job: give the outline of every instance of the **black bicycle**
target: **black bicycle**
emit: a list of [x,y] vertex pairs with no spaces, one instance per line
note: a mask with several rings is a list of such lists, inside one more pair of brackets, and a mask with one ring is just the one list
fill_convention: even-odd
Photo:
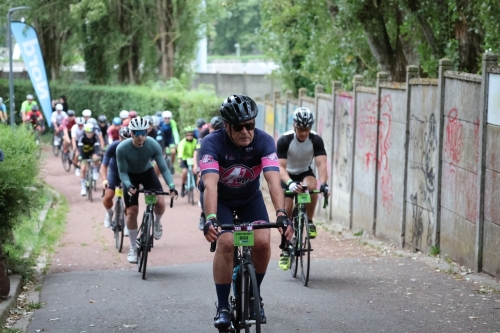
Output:
[[[251,332],[260,333],[262,324],[261,311],[261,303],[258,288],[255,270],[252,260],[252,247],[254,244],[254,230],[283,227],[285,231],[287,227],[286,223],[279,225],[275,223],[253,224],[250,222],[242,222],[237,216],[235,211],[232,224],[213,225],[217,229],[233,231],[233,238],[235,247],[233,261],[233,276],[230,300],[231,326],[226,329],[220,329],[219,333],[239,332],[242,330],[247,333]],[[286,244],[286,240],[283,234],[280,246],[282,249]],[[210,252],[214,252],[216,248],[216,241],[211,244]]]
[[[153,235],[154,221],[154,208],[158,200],[157,195],[170,195],[170,193],[161,191],[151,190],[138,190],[139,193],[144,193],[145,200],[147,207],[144,213],[141,225],[139,229],[139,234],[137,238],[137,255],[138,271],[142,273],[142,279],[146,279],[146,273],[148,253],[150,252],[153,247],[154,239]],[[171,197],[170,207],[173,207],[174,196]]]
[[73,163],[72,161],[73,161],[74,154],[72,150],[69,147],[65,150],[67,151],[62,150],[61,155],[61,157],[63,168],[65,171],[69,172]]
[[[295,205],[293,209],[292,218],[294,229],[294,236],[290,241],[288,245],[290,258],[290,271],[293,277],[296,277],[298,269],[300,263],[302,281],[304,286],[307,286],[309,280],[310,266],[310,254],[313,250],[311,244],[309,234],[309,227],[306,209],[306,204],[311,202],[310,193],[322,193],[318,190],[307,191],[307,185],[302,184],[303,193],[296,193],[286,190],[285,194],[294,194]],[[323,208],[325,208],[328,204],[328,197],[325,196]]]

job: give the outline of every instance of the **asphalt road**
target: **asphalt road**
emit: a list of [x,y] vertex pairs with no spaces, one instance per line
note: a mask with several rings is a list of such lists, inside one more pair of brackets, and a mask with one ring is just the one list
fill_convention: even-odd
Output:
[[[168,208],[163,220],[164,236],[155,246],[149,258],[147,281],[142,280],[137,268],[126,261],[127,246],[121,254],[116,252],[111,231],[103,227],[104,210],[100,201],[91,203],[79,195],[79,180],[71,173],[64,172],[59,159],[45,153],[44,179],[68,199],[70,207],[65,233],[53,258],[41,292],[42,308],[36,311],[28,328],[28,332],[218,332],[213,327],[216,298],[211,269],[212,254],[208,250],[209,246],[197,228],[199,209],[188,204],[186,198],[179,198],[172,209]],[[309,287],[303,287],[300,281],[291,277],[290,273],[281,271],[277,265],[279,237],[277,231],[273,232],[272,258],[261,290],[269,323],[262,328],[264,332],[500,332],[500,293],[482,289],[477,285],[457,276],[439,272],[417,260],[392,255],[386,256],[367,246],[360,245],[354,240],[338,238],[319,228],[320,235],[313,242],[314,251]],[[176,182],[179,187],[180,180],[177,174]]]

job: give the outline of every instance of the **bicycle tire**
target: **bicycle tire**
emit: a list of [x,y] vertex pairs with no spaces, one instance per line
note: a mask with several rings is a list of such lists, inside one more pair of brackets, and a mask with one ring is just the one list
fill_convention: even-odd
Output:
[[296,277],[298,269],[298,264],[299,256],[297,255],[298,251],[297,232],[296,233],[290,242],[291,245],[289,250],[290,262],[290,270],[292,277]]
[[86,175],[88,185],[87,188],[87,195],[90,202],[93,202],[92,193],[92,175],[90,170],[90,166],[87,166],[87,177]]
[[142,279],[145,280],[146,278],[146,273],[148,254],[151,248],[152,236],[153,229],[151,213],[148,213],[146,228],[145,242],[143,250],[142,261]]
[[[243,293],[244,297],[243,307],[244,306],[243,312],[244,324],[245,333],[261,333],[261,316],[260,297],[257,284],[257,280],[254,266],[250,263],[248,263],[243,273],[243,288],[246,292]],[[254,298],[253,309],[250,308],[250,292]],[[250,321],[250,316],[252,309],[254,313],[254,319]]]
[[115,204],[114,220],[115,228],[114,232],[115,240],[115,245],[118,251],[118,253],[121,253],[123,247],[124,229],[124,225],[123,210],[122,203],[121,199],[118,199]]
[[303,216],[303,222],[301,228],[302,233],[301,240],[302,238],[301,245],[301,253],[300,257],[301,273],[302,281],[304,286],[308,285],[310,269],[310,259],[311,245],[309,237],[309,228],[307,216],[305,213]]
[[69,157],[69,149],[67,153],[62,152],[62,161],[63,169],[67,172],[69,172],[71,168],[71,164],[72,164]]
[[52,148],[53,155],[57,157],[59,154],[59,145],[54,145],[53,143]]
[[143,258],[146,230],[146,222],[147,214],[146,211],[143,215],[142,224],[141,222],[140,229],[139,227],[140,232],[137,239],[139,243],[137,247],[138,261],[137,260],[138,268],[138,272],[142,272]]

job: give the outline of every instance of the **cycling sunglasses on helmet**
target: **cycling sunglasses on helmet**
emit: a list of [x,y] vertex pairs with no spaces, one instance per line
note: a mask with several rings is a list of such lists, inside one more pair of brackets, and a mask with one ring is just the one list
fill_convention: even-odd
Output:
[[135,136],[145,136],[147,135],[147,131],[145,130],[134,130],[136,131],[132,131],[132,134]]
[[234,131],[239,132],[241,132],[243,129],[244,128],[248,131],[254,130],[255,128],[255,121],[254,123],[242,124],[231,124],[231,128],[232,127]]

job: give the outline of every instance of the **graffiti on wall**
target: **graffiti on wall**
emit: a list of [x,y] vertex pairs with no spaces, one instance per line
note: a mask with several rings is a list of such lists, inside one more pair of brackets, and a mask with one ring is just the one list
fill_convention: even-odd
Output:
[[389,160],[388,153],[391,146],[392,126],[391,114],[393,110],[391,96],[386,94],[381,101],[381,115],[379,125],[379,152],[378,167],[381,178],[380,184],[380,188],[382,196],[382,203],[389,215],[392,211],[393,192],[392,181],[392,175]]
[[[463,145],[463,126],[456,116],[458,116],[458,112],[456,108],[452,108],[448,114],[448,122],[445,131],[446,135],[444,143],[444,151],[449,159],[452,166],[455,166],[460,162]],[[455,167],[451,168],[451,172],[455,172]]]
[[336,182],[334,185],[343,191],[350,192],[351,182],[351,167],[352,155],[353,133],[353,108],[352,97],[345,95],[340,95],[335,97],[337,98],[337,109],[335,113],[335,131],[337,139],[335,142],[336,147],[334,149],[335,153],[334,162],[334,169]]
[[377,130],[377,99],[370,99],[362,104],[359,109],[357,119],[358,119],[357,130],[357,150],[358,148],[363,156],[364,156],[366,172],[369,172],[371,166],[375,160],[376,156]]
[[[423,120],[412,114],[411,121],[412,127],[410,131],[410,145],[412,145],[418,160],[411,163],[410,168],[422,173],[423,179],[419,182],[418,191],[409,195],[413,210],[413,214],[411,224],[414,247],[421,248],[424,227],[423,212],[424,207],[427,212],[427,237],[426,242],[427,246],[432,246],[432,238],[435,213],[434,199],[436,194],[435,192],[436,170],[433,158],[437,148],[437,138],[435,114],[430,114],[428,121],[425,116]],[[417,205],[420,197],[421,206]]]

